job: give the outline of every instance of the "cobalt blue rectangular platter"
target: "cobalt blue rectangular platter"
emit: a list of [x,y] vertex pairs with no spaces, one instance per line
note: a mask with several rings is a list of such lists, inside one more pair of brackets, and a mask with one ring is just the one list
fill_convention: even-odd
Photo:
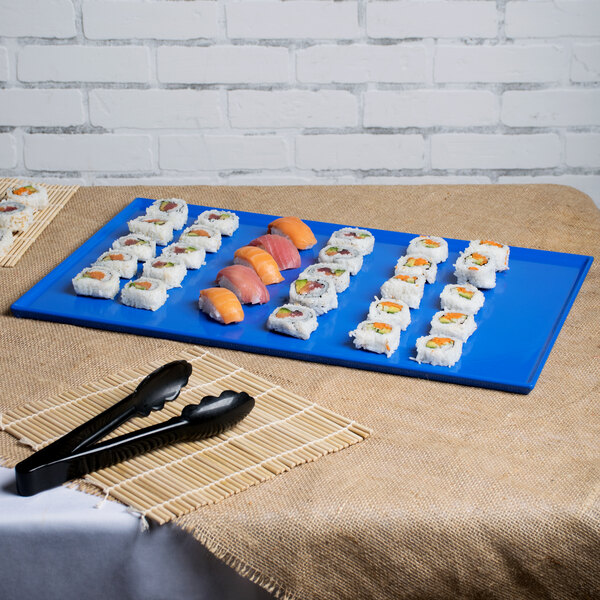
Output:
[[[137,198],[11,306],[14,316],[53,321],[272,355],[527,394],[533,389],[554,342],[592,263],[592,257],[513,247],[510,256],[510,270],[498,274],[496,288],[485,291],[485,304],[476,316],[478,329],[464,345],[461,360],[451,368],[419,364],[414,361],[416,338],[428,334],[430,319],[439,308],[439,295],[446,284],[455,283],[453,264],[467,241],[448,239],[449,259],[439,265],[436,283],[427,285],[420,308],[411,312],[412,323],[401,337],[399,349],[390,358],[354,348],[348,332],[366,317],[369,305],[385,280],[393,276],[397,259],[403,255],[413,234],[371,229],[376,239],[374,253],[365,257],[363,269],[351,279],[350,287],[339,296],[339,308],[319,317],[319,326],[309,340],[300,340],[269,331],[266,327],[267,316],[275,307],[287,301],[290,283],[296,279],[300,269],[282,271],[285,282],[268,287],[272,299],[266,305],[244,306],[245,319],[242,323],[225,326],[210,319],[198,309],[199,290],[214,285],[215,276],[221,268],[232,263],[234,251],[267,231],[267,226],[276,216],[238,211],[241,226],[232,237],[224,237],[219,253],[207,255],[207,264],[197,271],[189,270],[182,288],[170,289],[167,303],[154,312],[124,306],[117,301],[76,296],[70,280],[112,245],[113,240],[128,233],[127,221],[143,214],[152,200]],[[302,269],[316,261],[318,253],[333,231],[342,226],[322,222],[306,221],[319,241],[314,248],[301,252]],[[189,224],[208,207],[189,205]]]

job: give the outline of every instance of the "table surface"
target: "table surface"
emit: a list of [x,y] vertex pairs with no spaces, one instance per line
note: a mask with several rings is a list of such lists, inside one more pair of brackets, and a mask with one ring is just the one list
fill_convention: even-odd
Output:
[[[595,260],[533,392],[526,396],[219,349],[214,353],[372,428],[375,434],[366,442],[292,471],[217,504],[204,507],[175,523],[240,573],[290,598],[347,598],[542,597],[591,597],[600,595],[600,574],[596,566],[600,548],[600,418],[597,408],[600,374],[598,341],[599,271]],[[0,332],[4,352],[0,354],[0,412],[126,368],[169,357],[186,346],[181,343],[11,317],[8,306],[75,249],[135,197],[180,197],[197,204],[275,214],[294,214],[302,218],[462,239],[489,237],[516,246],[599,256],[600,214],[589,198],[569,187],[533,186],[280,187],[82,188],[15,269],[0,271]],[[11,464],[29,452],[4,432],[0,436],[0,455]]]

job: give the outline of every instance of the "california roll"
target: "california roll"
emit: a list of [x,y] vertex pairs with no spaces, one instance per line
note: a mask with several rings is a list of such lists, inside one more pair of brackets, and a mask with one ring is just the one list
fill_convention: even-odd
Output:
[[407,304],[399,300],[392,298],[382,298],[380,299],[376,297],[374,301],[369,305],[368,319],[374,321],[382,321],[396,324],[402,331],[406,330],[411,321],[410,310]]
[[224,236],[231,236],[239,227],[239,216],[233,212],[218,209],[202,211],[194,223],[194,225],[207,225],[219,231]]
[[367,320],[360,323],[355,330],[349,332],[349,336],[353,338],[353,342],[355,347],[376,353],[385,354],[389,358],[398,347],[400,338],[401,329],[398,325],[391,322],[384,322]]
[[157,217],[162,219],[166,219],[171,223],[174,230],[182,229],[185,225],[188,218],[188,208],[187,204],[184,200],[176,198],[159,199],[147,208],[146,215],[152,217]]
[[446,366],[451,367],[461,358],[463,341],[449,337],[441,337],[433,335],[423,336],[418,338],[416,344],[417,353],[416,360],[419,363],[428,363],[435,366]]
[[156,279],[143,276],[135,280],[127,283],[123,289],[120,298],[122,303],[133,308],[139,308],[147,310],[155,311],[165,303],[168,297],[166,285],[163,281]]
[[268,329],[290,336],[306,340],[310,337],[311,333],[318,328],[317,316],[315,312],[312,308],[298,304],[285,304],[276,308],[269,316],[267,322]]

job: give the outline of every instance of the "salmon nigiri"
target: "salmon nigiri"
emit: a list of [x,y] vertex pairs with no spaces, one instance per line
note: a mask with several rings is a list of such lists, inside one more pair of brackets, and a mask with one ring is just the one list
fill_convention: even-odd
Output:
[[262,304],[268,302],[270,298],[269,292],[261,280],[253,269],[239,264],[226,266],[218,272],[216,279],[217,284],[221,287],[231,290],[236,296],[242,304]]
[[282,236],[270,234],[266,234],[251,241],[249,245],[258,247],[269,253],[275,260],[280,270],[299,268],[301,265],[301,259],[298,250],[290,240]]
[[262,249],[254,246],[245,246],[235,251],[234,256],[234,263],[246,266],[252,268],[257,274],[265,285],[278,283],[284,280],[274,259],[269,253]]
[[314,246],[317,241],[312,231],[303,221],[296,217],[281,217],[270,223],[268,227],[268,233],[270,233],[288,238],[299,250],[308,249]]
[[201,290],[199,298],[199,306],[202,311],[206,313],[212,318],[222,323],[227,324],[243,321],[244,315],[242,307],[238,299],[234,293],[228,289],[216,287]]

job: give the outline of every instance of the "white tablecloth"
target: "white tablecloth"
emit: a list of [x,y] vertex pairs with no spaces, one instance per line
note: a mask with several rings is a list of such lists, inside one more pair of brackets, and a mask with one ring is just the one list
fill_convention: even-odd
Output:
[[44,600],[82,598],[89,600],[121,599],[126,600],[213,600],[265,600],[272,597],[250,581],[242,578],[214,557],[190,535],[171,525],[160,526],[150,523],[150,529],[143,532],[139,518],[127,512],[124,506],[114,502],[105,502],[101,508],[95,508],[100,499],[63,486],[31,497],[17,496],[13,469],[0,468],[0,599]]

